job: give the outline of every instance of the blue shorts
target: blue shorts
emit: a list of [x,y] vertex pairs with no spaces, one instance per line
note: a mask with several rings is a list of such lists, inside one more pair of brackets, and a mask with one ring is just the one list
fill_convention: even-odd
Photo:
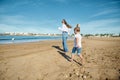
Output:
[[72,51],[72,55],[73,53],[74,55],[77,50],[77,53],[79,56],[82,50],[82,48],[74,47],[73,47]]

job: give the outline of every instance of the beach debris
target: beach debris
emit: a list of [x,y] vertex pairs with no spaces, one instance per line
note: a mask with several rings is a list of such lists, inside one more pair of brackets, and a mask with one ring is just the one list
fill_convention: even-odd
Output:
[[79,72],[74,73],[78,76],[79,74]]
[[81,77],[84,79],[86,79],[86,76],[84,75]]
[[69,77],[72,77],[72,73],[69,73]]
[[89,77],[92,78],[92,76]]
[[15,38],[12,38],[12,42],[14,43]]
[[83,78],[86,78],[86,76],[83,76]]
[[108,80],[108,78],[105,79]]
[[16,40],[14,39],[16,38],[12,38],[12,41]]
[[68,78],[68,75],[67,74],[63,75],[67,78]]

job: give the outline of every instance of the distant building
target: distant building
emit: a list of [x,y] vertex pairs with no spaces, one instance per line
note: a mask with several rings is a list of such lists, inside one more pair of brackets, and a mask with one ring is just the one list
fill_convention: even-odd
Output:
[[120,35],[118,34],[113,34],[112,37],[119,37]]

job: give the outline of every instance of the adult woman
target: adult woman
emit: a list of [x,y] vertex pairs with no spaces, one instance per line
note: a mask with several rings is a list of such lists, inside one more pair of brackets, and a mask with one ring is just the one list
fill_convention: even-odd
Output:
[[62,41],[64,52],[68,52],[67,40],[68,36],[69,33],[71,29],[69,28],[72,28],[66,21],[64,18],[62,21],[62,27],[57,28],[62,31]]

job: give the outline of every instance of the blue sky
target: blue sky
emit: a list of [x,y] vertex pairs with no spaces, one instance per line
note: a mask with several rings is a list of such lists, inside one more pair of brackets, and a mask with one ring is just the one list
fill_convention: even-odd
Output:
[[62,19],[66,19],[66,21],[73,27],[71,33],[73,33],[73,30],[75,26],[77,23],[81,24],[80,29],[81,27],[81,33],[85,34],[87,33],[91,34],[100,33],[120,33],[120,0],[0,0],[0,33],[5,32],[23,32],[42,33],[62,33],[57,28],[62,26],[61,21]]

